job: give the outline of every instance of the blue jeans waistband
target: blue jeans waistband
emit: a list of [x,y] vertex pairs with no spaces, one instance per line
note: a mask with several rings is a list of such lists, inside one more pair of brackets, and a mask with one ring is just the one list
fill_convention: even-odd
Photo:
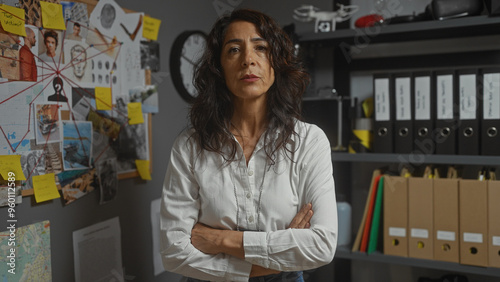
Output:
[[[278,274],[267,275],[265,276],[253,277],[248,280],[250,282],[304,282],[303,276],[303,272],[301,271],[298,271],[294,272],[282,272]],[[187,278],[186,282],[210,282],[193,278]]]

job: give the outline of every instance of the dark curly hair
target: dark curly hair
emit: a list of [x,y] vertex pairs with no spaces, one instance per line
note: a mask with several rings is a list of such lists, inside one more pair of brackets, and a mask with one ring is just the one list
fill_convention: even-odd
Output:
[[[276,160],[277,153],[280,149],[284,149],[290,154],[290,149],[285,146],[295,132],[294,128],[296,120],[301,120],[301,97],[309,82],[309,75],[296,55],[293,44],[287,35],[272,18],[260,12],[247,9],[239,9],[217,20],[207,38],[207,45],[194,74],[194,84],[199,94],[193,102],[190,111],[190,122],[195,131],[193,137],[202,149],[218,153],[222,155],[227,162],[235,159],[237,144],[230,131],[230,121],[234,111],[233,102],[233,95],[227,88],[221,63],[221,53],[227,29],[231,23],[238,21],[250,22],[254,24],[260,36],[267,41],[270,49],[268,54],[271,66],[275,73],[275,80],[267,93],[267,117],[268,127],[265,133],[265,139],[278,130],[282,133],[278,140],[265,148],[266,154],[273,164]],[[223,151],[228,152],[226,147],[230,147],[229,154],[225,155]]]

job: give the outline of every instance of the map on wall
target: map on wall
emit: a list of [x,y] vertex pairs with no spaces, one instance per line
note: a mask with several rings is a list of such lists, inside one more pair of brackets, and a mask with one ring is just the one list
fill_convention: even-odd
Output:
[[45,221],[18,228],[15,233],[15,274],[7,272],[12,268],[8,265],[11,254],[10,249],[14,247],[8,245],[10,235],[10,231],[6,231],[0,232],[0,281],[4,282],[33,281],[52,281],[51,264],[50,237],[50,221]]

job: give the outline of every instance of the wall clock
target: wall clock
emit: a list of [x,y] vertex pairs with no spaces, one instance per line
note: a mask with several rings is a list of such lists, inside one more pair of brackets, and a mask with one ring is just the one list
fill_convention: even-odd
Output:
[[201,58],[206,42],[206,35],[201,31],[185,31],[178,36],[173,43],[170,58],[170,67],[171,75],[174,85],[180,96],[188,102],[192,102],[197,95],[198,94],[193,84],[193,72],[197,62]]

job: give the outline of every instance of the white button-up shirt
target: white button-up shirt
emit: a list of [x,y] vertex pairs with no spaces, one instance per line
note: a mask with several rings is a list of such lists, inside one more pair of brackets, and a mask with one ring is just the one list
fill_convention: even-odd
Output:
[[[278,157],[274,165],[270,165],[264,148],[265,142],[263,136],[258,142],[247,166],[242,148],[238,147],[237,160],[227,164],[219,154],[205,151],[199,154],[199,149],[194,139],[190,138],[192,131],[187,130],[180,134],[174,143],[164,182],[161,209],[161,251],[165,270],[204,280],[219,281],[248,281],[252,264],[281,271],[294,271],[316,268],[331,262],[336,248],[337,238],[337,215],[330,145],[325,133],[316,126],[298,121],[295,128],[298,135],[292,137],[287,146],[292,150],[291,159],[282,152]],[[225,254],[212,255],[204,254],[191,245],[190,234],[193,226],[199,222],[215,228],[237,230],[237,223],[244,232],[243,239],[245,256],[244,260]],[[310,229],[287,229],[291,221],[303,205],[312,203],[313,215]]]

